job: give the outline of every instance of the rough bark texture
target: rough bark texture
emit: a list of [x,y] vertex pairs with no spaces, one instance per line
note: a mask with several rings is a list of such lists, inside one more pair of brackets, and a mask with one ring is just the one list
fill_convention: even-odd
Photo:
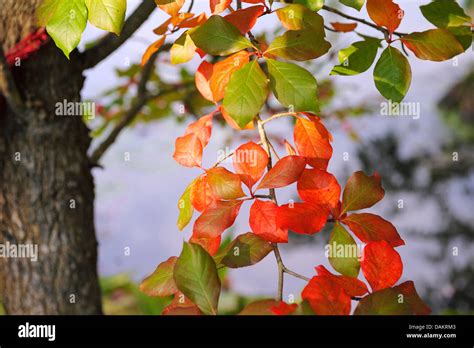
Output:
[[[37,244],[39,251],[38,262],[20,258],[0,258],[0,290],[3,286],[2,302],[8,314],[101,314],[101,300],[97,272],[97,244],[95,235],[93,210],[94,186],[86,153],[90,142],[87,129],[79,116],[55,116],[55,104],[64,100],[75,102],[80,100],[80,93],[83,83],[82,69],[73,56],[69,62],[51,41],[32,57],[13,69],[14,76],[28,108],[27,114],[17,116],[4,108],[0,113],[0,244],[8,242],[12,244]],[[39,0],[2,0],[0,11],[0,42],[6,51],[23,37],[34,29],[34,9]],[[74,199],[75,208],[70,207]],[[17,161],[19,154],[22,160]]]

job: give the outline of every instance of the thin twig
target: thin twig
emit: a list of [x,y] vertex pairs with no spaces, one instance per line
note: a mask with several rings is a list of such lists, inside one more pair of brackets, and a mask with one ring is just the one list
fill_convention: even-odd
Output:
[[265,124],[274,120],[278,118],[288,116],[297,117],[299,114],[296,112],[282,112],[284,113],[279,113],[275,114],[268,118],[264,120],[262,120],[262,125],[266,125]]

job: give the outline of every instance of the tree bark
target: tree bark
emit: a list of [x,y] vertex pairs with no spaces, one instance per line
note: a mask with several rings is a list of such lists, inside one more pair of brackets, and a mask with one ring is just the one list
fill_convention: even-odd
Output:
[[[12,68],[15,79],[28,110],[23,115],[16,115],[7,107],[0,111],[0,244],[25,245],[38,245],[38,260],[35,262],[27,258],[0,258],[0,289],[3,289],[2,301],[7,314],[101,314],[101,298],[97,272],[97,245],[94,227],[94,185],[87,154],[90,142],[88,131],[80,116],[60,116],[55,114],[56,102],[80,102],[80,94],[83,84],[82,66],[72,53],[70,62],[51,41],[18,67]],[[0,10],[0,42],[6,52],[23,37],[34,30],[36,21],[34,11],[39,0],[3,0]]]

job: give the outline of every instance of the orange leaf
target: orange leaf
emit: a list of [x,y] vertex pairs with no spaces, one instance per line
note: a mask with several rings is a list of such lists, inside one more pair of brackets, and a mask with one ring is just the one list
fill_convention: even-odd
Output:
[[285,139],[284,141],[285,147],[287,151],[288,155],[293,156],[297,155],[296,151],[292,145]]
[[269,242],[276,243],[288,243],[288,230],[280,228],[277,223],[278,206],[274,203],[270,201],[266,201],[266,202],[256,199],[250,210],[250,217],[249,221],[252,231],[259,236]]
[[213,96],[210,86],[210,80],[212,75],[213,69],[213,65],[206,61],[202,61],[196,72],[195,77],[195,83],[198,90],[204,98],[212,102],[215,102]]
[[177,14],[171,17],[171,23],[172,23],[174,27],[180,26],[180,25],[182,22],[191,18],[195,15],[191,13],[177,13]]
[[306,159],[300,156],[286,156],[276,163],[274,167],[264,176],[257,189],[268,188],[266,189],[284,187],[289,185],[297,181],[300,177],[306,165]]
[[157,51],[158,51],[165,41],[166,37],[166,35],[163,35],[162,37],[149,46],[143,55],[141,61],[141,66],[143,67],[148,61],[153,54]]
[[192,123],[186,128],[185,135],[193,133],[196,134],[201,142],[203,150],[208,143],[211,136],[212,130],[212,120],[214,112],[207,115],[203,116],[197,121]]
[[254,6],[246,8],[235,11],[224,17],[225,19],[239,29],[242,34],[244,35],[251,30],[256,23],[258,18],[264,11],[264,6]]
[[368,292],[367,286],[363,282],[356,278],[351,277],[342,275],[335,275],[331,273],[322,265],[315,267],[318,276],[328,277],[332,281],[336,283],[342,287],[349,297],[353,297],[358,296],[362,296]]
[[182,7],[185,1],[186,0],[176,0],[168,4],[163,5],[159,5],[159,8],[164,11],[172,17],[177,15]]
[[336,207],[339,201],[341,189],[335,177],[331,174],[321,170],[315,169],[305,169],[298,181],[297,188],[299,196],[306,202],[326,206],[330,208]]
[[306,203],[294,203],[281,206],[278,211],[277,218],[277,223],[280,228],[287,229],[300,234],[314,234],[320,231],[325,225],[329,215],[329,211],[323,207]]
[[210,7],[212,14],[218,14],[222,12],[228,8],[231,3],[232,0],[210,0]]
[[215,238],[219,236],[228,228],[232,226],[238,214],[243,201],[216,201],[207,207],[207,208],[195,222],[193,230],[193,235],[196,238]]
[[249,142],[238,147],[236,150],[233,157],[233,163],[236,173],[239,174],[242,180],[248,187],[251,190],[253,186],[262,176],[268,163],[268,155],[264,149],[259,145],[253,142]]
[[177,291],[174,295],[173,302],[172,300],[171,304],[164,308],[162,315],[173,315],[179,313],[179,314],[183,313],[188,314],[202,314],[198,307],[181,292]]
[[196,134],[189,134],[177,138],[175,144],[175,151],[172,157],[180,164],[187,167],[200,167],[202,163],[202,146],[201,142]]
[[390,33],[393,33],[399,26],[403,17],[404,13],[399,6],[391,0],[367,0],[367,10],[370,17],[378,26],[382,26],[387,28]]
[[220,199],[227,200],[231,200],[239,198],[246,196],[242,190],[242,183],[239,175],[235,174],[231,172],[225,168],[221,167],[216,167],[210,169],[206,171],[207,176],[207,180],[212,191],[214,196]]
[[226,88],[232,75],[235,71],[239,69],[249,62],[249,52],[243,51],[234,54],[214,64],[212,75],[210,79],[210,88],[212,92],[214,101],[218,101],[224,98]]
[[308,301],[308,302],[313,310],[317,315],[349,315],[351,308],[351,299],[344,290],[338,283],[327,277],[315,276],[309,282],[302,292],[302,299]]
[[351,211],[358,210],[371,207],[384,197],[385,192],[381,185],[380,175],[376,171],[373,176],[368,176],[361,171],[357,171],[348,180],[343,193],[342,206],[342,210],[341,214]]
[[390,243],[391,247],[397,247],[405,244],[401,238],[393,224],[377,215],[368,213],[364,213],[360,214],[351,214],[342,220],[360,240],[366,243],[373,241],[379,241],[384,240]]
[[298,117],[294,129],[294,140],[298,151],[301,156],[312,158],[324,159],[328,160],[331,158],[333,150],[330,144],[330,136],[325,127],[321,124],[319,120],[308,120]]
[[168,27],[171,22],[171,18],[169,18],[159,26],[153,30],[154,33],[158,35],[162,35],[166,33],[168,31]]
[[192,18],[186,19],[180,23],[180,28],[193,28],[203,23],[207,20],[207,16],[204,12],[200,14],[199,15]]
[[201,246],[212,256],[214,256],[217,252],[220,246],[221,240],[221,236],[219,235],[218,237],[212,238],[202,238],[197,237],[193,234],[194,235],[190,238],[189,242],[200,245]]
[[398,281],[402,274],[403,266],[400,256],[396,250],[386,241],[380,241],[378,242],[370,242],[364,248],[361,262],[361,266],[364,276],[369,283],[373,291],[377,291],[383,289],[391,287]]
[[331,24],[336,31],[341,32],[349,32],[354,31],[358,24],[356,23],[348,23],[332,22]]
[[190,194],[190,201],[193,206],[197,211],[202,212],[212,203],[218,200],[214,195],[208,182],[206,175],[201,175],[195,182],[191,187]]

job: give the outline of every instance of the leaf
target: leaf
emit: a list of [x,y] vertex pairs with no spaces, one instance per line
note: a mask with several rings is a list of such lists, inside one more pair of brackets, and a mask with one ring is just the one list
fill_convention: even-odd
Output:
[[308,120],[298,117],[294,129],[294,139],[296,147],[300,155],[306,157],[313,158],[330,159],[332,155],[333,150],[330,144],[328,132],[322,124],[317,120]]
[[221,287],[214,260],[201,246],[189,243],[184,243],[182,252],[175,265],[174,276],[177,286],[181,292],[200,308],[203,313],[217,315],[217,308]]
[[196,47],[190,36],[189,31],[186,31],[175,41],[170,50],[170,57],[171,63],[175,65],[185,63],[191,60],[195,56]]
[[365,247],[363,253],[363,257],[361,262],[361,266],[364,276],[369,283],[373,291],[377,291],[383,289],[391,287],[400,279],[403,269],[403,265],[399,254],[387,241],[379,241],[377,242],[369,242]]
[[360,214],[352,214],[343,219],[342,222],[348,226],[351,230],[362,242],[367,243],[373,241],[378,241],[385,240],[393,247],[397,247],[405,244],[401,238],[393,224],[379,216],[374,214],[364,213]]
[[298,156],[286,156],[277,162],[273,168],[264,176],[262,180],[257,187],[257,189],[263,189],[278,188],[287,186],[297,181],[301,175],[306,165],[306,161],[304,157]]
[[448,27],[447,30],[448,30],[454,35],[465,51],[472,45],[472,34],[471,27],[469,26],[458,26],[454,27]]
[[[46,4],[46,9],[56,10],[48,15],[47,14],[48,21],[47,19],[46,29],[48,33],[53,39],[57,47],[61,49],[68,59],[70,52],[76,48],[80,41],[82,34],[86,27],[88,14],[85,0],[68,0],[66,1],[59,1],[56,6],[52,4],[48,6]],[[39,12],[44,14],[45,7]]]
[[177,225],[180,231],[184,229],[188,224],[192,217],[194,210],[190,197],[191,197],[191,191],[193,187],[196,183],[195,179],[185,190],[178,202],[179,215],[178,218]]
[[86,0],[86,5],[88,9],[88,18],[91,24],[99,28],[119,35],[121,31],[124,22],[127,4],[125,0]]
[[253,186],[262,176],[268,164],[268,155],[264,149],[259,145],[253,142],[249,142],[238,147],[236,150],[233,157],[233,165],[237,174],[239,174],[242,180],[248,187],[251,190]]
[[350,277],[343,275],[335,275],[329,272],[324,266],[321,265],[315,268],[317,272],[318,276],[322,276],[330,278],[331,281],[336,283],[342,287],[348,296],[353,297],[358,296],[362,296],[368,292],[367,286],[363,282],[356,278]]
[[317,58],[327,53],[331,46],[331,44],[325,40],[323,35],[313,29],[306,29],[302,30],[289,30],[282,35],[275,38],[268,48],[264,53],[265,56],[274,55],[285,59],[299,61],[303,61]]
[[294,0],[295,3],[304,5],[310,9],[314,11],[318,11],[322,8],[324,4],[324,0]]
[[234,72],[241,68],[249,62],[249,53],[245,51],[241,51],[230,56],[225,59],[214,64],[212,75],[210,81],[210,86],[213,96],[213,100],[216,102],[224,98],[226,88]]
[[411,314],[422,315],[426,315],[430,314],[431,310],[422,300],[417,293],[412,281],[407,281],[395,287],[381,290],[368,295],[361,300],[355,310],[354,315],[407,315]]
[[205,52],[212,55],[216,55],[225,56],[236,52],[246,48],[253,47],[250,41],[240,34],[238,29],[223,18],[214,14],[204,23],[198,27],[190,34],[192,39],[196,46],[200,48]]
[[197,244],[201,246],[208,254],[212,256],[216,254],[219,249],[221,241],[221,236],[220,236],[213,238],[198,237],[193,234],[189,241],[191,243]]
[[141,61],[141,65],[142,67],[146,65],[146,64],[150,58],[155,52],[159,50],[164,43],[167,35],[163,35],[156,41],[149,46],[143,55]]
[[238,28],[242,35],[244,35],[253,28],[256,23],[259,16],[262,15],[265,9],[264,6],[254,6],[246,8],[237,10],[225,16],[224,19],[226,20]]
[[303,290],[301,295],[303,300],[308,301],[314,312],[318,315],[349,315],[351,307],[351,299],[339,284],[326,277],[314,276],[309,282]]
[[232,0],[210,0],[210,7],[212,14],[218,14],[224,11],[228,8],[231,3]]
[[294,203],[285,205],[279,207],[277,218],[277,223],[280,228],[287,229],[299,234],[314,234],[320,231],[325,225],[329,215],[329,211],[323,207],[306,203]]
[[279,303],[271,308],[271,311],[276,315],[289,315],[296,311],[298,307],[298,305],[296,303],[288,304],[283,301],[280,301]]
[[200,167],[202,163],[202,151],[203,151],[201,142],[199,138],[196,134],[189,134],[177,138],[175,144],[175,151],[172,157],[180,164],[187,167]]
[[324,20],[322,16],[306,7],[301,4],[292,4],[281,8],[276,11],[278,17],[284,28],[291,30],[311,29],[315,30],[318,36],[325,37],[324,26]]
[[375,67],[374,72],[374,78],[375,84],[378,90],[385,98],[397,103],[403,100],[411,84],[411,68],[409,63],[405,56],[400,51],[393,47],[389,46],[384,50]]
[[249,221],[252,231],[257,235],[269,242],[276,243],[288,243],[288,230],[280,227],[277,222],[278,206],[274,203],[270,201],[266,201],[266,202],[256,199],[250,209],[250,217]]
[[329,261],[336,271],[347,276],[356,278],[359,273],[360,267],[358,246],[352,237],[339,222],[336,222],[331,233],[328,246],[329,250],[327,250]]
[[463,9],[456,1],[452,0],[436,0],[424,5],[420,6],[420,9],[424,17],[438,28],[442,28],[458,26],[463,26],[471,23],[471,17],[466,14]]
[[449,59],[464,52],[464,48],[456,38],[453,33],[446,29],[432,29],[422,32],[415,32],[405,36],[401,40],[419,59],[435,61],[444,61]]
[[224,250],[223,254],[217,258],[220,259],[220,263],[230,268],[237,268],[250,266],[259,262],[269,254],[273,249],[270,243],[253,233],[249,232],[239,236],[231,242],[228,247]]
[[299,196],[306,202],[319,205],[326,206],[329,208],[333,208],[338,204],[340,197],[341,189],[335,177],[331,174],[325,171],[316,169],[305,169],[297,183],[297,188]]
[[381,181],[377,172],[372,176],[368,176],[361,171],[359,171],[352,174],[345,187],[343,194],[341,216],[348,211],[358,210],[371,207],[384,197],[385,192],[381,185]]
[[196,221],[194,225],[193,234],[198,238],[215,238],[219,236],[228,228],[232,226],[238,214],[243,201],[216,201],[209,205],[206,209]]
[[268,95],[268,82],[267,78],[259,65],[257,60],[253,60],[238,70],[234,72],[228,84],[223,102],[223,106],[225,110],[238,125],[239,127],[244,128],[248,123],[252,121],[263,105]]
[[367,11],[370,17],[378,26],[382,26],[388,29],[389,33],[393,33],[399,26],[403,17],[404,13],[401,9],[398,4],[394,3],[393,0],[367,0],[367,6],[366,4]]
[[360,11],[364,4],[364,1],[366,0],[339,0],[341,3],[349,7],[351,7],[357,10],[358,11]]
[[163,0],[165,1],[159,0],[155,0],[155,2],[159,7],[162,10],[168,14],[172,17],[176,17],[184,4],[185,0],[175,0],[171,1]]
[[190,200],[193,206],[197,211],[201,212],[205,210],[210,204],[218,200],[218,198],[214,196],[213,192],[209,184],[207,175],[202,175],[196,179],[190,190]]
[[345,23],[335,22],[331,22],[331,24],[336,31],[341,32],[351,32],[355,30],[358,24],[356,23]]
[[173,315],[181,312],[199,314],[203,314],[196,305],[185,296],[182,292],[178,291],[178,292],[174,294],[174,297],[171,303],[166,307],[162,310],[162,315]]
[[266,60],[269,74],[271,87],[275,96],[283,106],[290,108],[296,112],[301,111],[307,111],[318,112],[319,110],[317,99],[317,83],[312,74],[305,69],[295,64],[282,62],[267,58]]
[[149,296],[164,297],[172,295],[178,291],[173,275],[176,262],[178,258],[173,256],[158,265],[154,272],[149,276],[142,281],[140,285],[140,290],[144,293]]
[[278,305],[278,301],[277,301],[273,299],[267,299],[265,300],[261,300],[247,304],[242,310],[239,314],[240,315],[275,315],[272,310],[273,307]]
[[239,175],[235,174],[231,172],[225,168],[221,167],[216,167],[210,169],[206,171],[207,177],[207,181],[213,193],[213,195],[219,199],[226,200],[233,200],[239,198],[246,196],[245,195],[242,189],[242,183]]
[[201,143],[203,149],[206,147],[210,139],[212,132],[212,121],[214,114],[214,112],[207,115],[203,116],[196,121],[188,125],[185,132],[185,135],[193,133],[193,134],[197,135]]
[[208,100],[212,102],[216,102],[213,97],[213,93],[210,87],[210,80],[212,76],[213,70],[213,64],[210,63],[204,60],[200,65],[197,70],[195,76],[195,83],[198,90],[203,97]]
[[368,70],[373,63],[377,54],[378,48],[379,50],[381,39],[366,38],[365,40],[356,42],[346,48],[339,51],[338,58],[340,65],[334,67],[330,75],[356,75]]

